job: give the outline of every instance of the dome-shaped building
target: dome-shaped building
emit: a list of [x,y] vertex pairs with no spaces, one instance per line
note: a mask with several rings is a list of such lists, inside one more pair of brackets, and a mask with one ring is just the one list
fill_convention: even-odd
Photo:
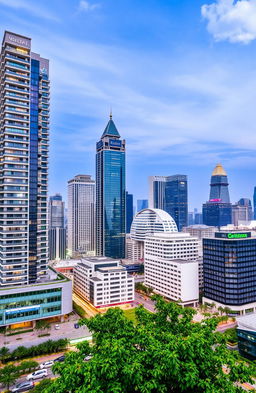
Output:
[[128,259],[134,260],[138,259],[142,260],[144,256],[144,243],[146,236],[155,233],[159,232],[170,233],[174,233],[178,232],[177,226],[173,218],[166,212],[160,209],[152,209],[148,208],[138,212],[132,221],[130,234],[127,238],[126,245],[126,254]]

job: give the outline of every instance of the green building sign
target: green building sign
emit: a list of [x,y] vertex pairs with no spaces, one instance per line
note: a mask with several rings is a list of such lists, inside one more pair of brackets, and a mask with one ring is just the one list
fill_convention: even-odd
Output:
[[216,238],[236,239],[240,239],[249,238],[251,237],[251,232],[245,232],[241,233],[233,232],[227,233],[229,232],[216,232],[215,235]]

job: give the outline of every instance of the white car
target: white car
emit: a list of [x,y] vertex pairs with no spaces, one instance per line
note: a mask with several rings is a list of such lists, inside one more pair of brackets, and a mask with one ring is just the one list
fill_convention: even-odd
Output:
[[26,378],[28,381],[42,378],[48,375],[47,369],[40,369],[42,370],[37,370],[34,372],[28,375]]
[[60,327],[57,323],[55,326],[55,330],[59,330],[60,328]]
[[40,369],[48,368],[52,366],[54,363],[54,362],[50,360],[48,361],[47,361],[41,364],[40,364],[39,368],[40,366]]

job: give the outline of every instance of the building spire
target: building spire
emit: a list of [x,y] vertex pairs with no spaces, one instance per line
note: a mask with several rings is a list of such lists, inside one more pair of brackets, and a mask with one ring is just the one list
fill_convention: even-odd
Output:
[[110,107],[110,120],[112,120],[112,107]]

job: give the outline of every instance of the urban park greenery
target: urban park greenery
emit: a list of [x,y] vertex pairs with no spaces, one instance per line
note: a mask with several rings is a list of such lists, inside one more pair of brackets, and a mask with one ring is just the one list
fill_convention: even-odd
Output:
[[[122,310],[116,308],[109,309],[106,314],[83,320],[79,323],[86,325],[93,334],[93,346],[87,342],[81,343],[78,347],[78,351],[73,351],[67,354],[64,362],[54,364],[53,371],[59,376],[48,386],[42,389],[42,393],[192,393],[237,393],[243,391],[239,383],[250,382],[253,371],[253,366],[240,361],[236,352],[227,350],[225,336],[215,330],[219,317],[210,317],[199,323],[193,323],[192,319],[195,311],[189,308],[182,308],[176,303],[167,303],[160,297],[156,295],[152,297],[155,301],[156,313],[150,313],[141,306],[136,309],[136,324],[126,318]],[[86,358],[90,353],[92,357]]]

